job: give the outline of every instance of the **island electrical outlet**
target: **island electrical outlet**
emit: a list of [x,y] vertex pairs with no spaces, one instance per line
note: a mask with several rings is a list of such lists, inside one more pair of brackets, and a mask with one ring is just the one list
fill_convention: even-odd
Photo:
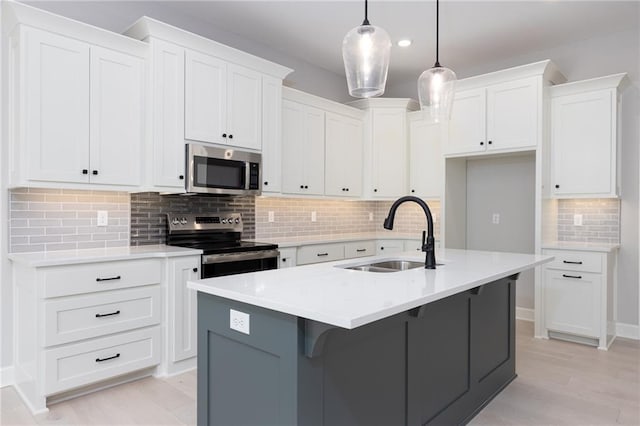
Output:
[[236,310],[230,309],[230,328],[239,332],[249,335],[250,333],[250,315]]

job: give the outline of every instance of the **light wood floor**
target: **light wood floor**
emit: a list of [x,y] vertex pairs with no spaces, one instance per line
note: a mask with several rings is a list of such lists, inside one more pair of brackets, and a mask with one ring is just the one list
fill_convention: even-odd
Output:
[[[517,372],[519,376],[471,422],[475,425],[610,425],[617,424],[640,425],[640,342],[618,339],[608,352],[572,343],[533,339],[533,323],[519,321],[517,328]],[[191,372],[167,379],[148,378],[53,405],[48,413],[32,417],[12,387],[0,389],[0,424],[4,426],[13,425],[194,425],[195,419],[196,372]]]

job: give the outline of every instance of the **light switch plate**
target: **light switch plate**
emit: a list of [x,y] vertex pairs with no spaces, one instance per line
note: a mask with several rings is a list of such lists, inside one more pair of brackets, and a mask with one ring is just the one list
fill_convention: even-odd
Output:
[[97,226],[100,227],[104,227],[108,225],[108,211],[98,210],[97,213]]
[[581,214],[574,214],[574,226],[582,226],[583,224],[583,215]]
[[498,213],[494,213],[492,216],[492,223],[495,224],[499,224],[500,222],[500,214]]
[[316,222],[317,220],[317,213],[316,211],[312,211],[311,214],[311,220],[312,222]]
[[373,221],[373,213],[371,212],[369,212],[369,221]]
[[268,211],[268,222],[271,223],[275,221],[274,211]]
[[250,315],[236,310],[230,309],[230,329],[249,335],[250,333]]

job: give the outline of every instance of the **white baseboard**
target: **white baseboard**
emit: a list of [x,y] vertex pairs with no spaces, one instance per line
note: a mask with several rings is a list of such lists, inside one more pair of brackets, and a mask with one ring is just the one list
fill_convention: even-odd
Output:
[[8,367],[4,367],[0,368],[0,388],[3,387],[12,385],[15,383],[14,374],[14,368],[15,367],[12,366]]
[[621,323],[616,323],[616,333],[617,337],[626,338],[637,340],[640,340],[640,326],[631,324]]
[[533,322],[534,320],[534,309],[516,307],[516,319],[521,320]]

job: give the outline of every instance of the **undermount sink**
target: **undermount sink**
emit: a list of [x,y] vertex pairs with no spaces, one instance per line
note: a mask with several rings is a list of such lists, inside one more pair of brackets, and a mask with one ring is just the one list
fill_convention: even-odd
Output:
[[[403,271],[411,269],[422,268],[425,266],[424,262],[412,261],[396,259],[391,259],[393,260],[377,261],[372,263],[355,265],[339,266],[338,267],[351,270],[382,273],[387,273]],[[438,267],[443,264],[437,263]]]

